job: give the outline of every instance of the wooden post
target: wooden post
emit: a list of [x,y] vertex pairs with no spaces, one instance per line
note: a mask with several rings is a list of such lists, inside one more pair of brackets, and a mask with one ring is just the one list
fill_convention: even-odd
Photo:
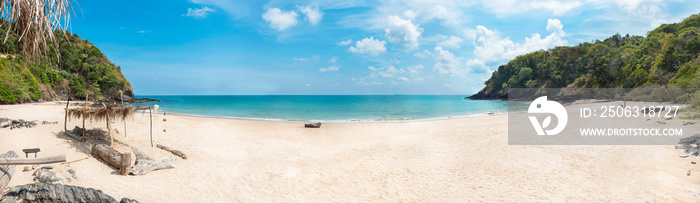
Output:
[[149,109],[150,125],[150,137],[152,148],[153,146],[152,131],[152,115],[153,107],[150,107]]
[[85,117],[83,117],[82,128],[82,137],[85,137],[85,130],[86,132],[85,125],[85,119],[86,121]]
[[127,152],[121,154],[121,163],[119,171],[119,174],[123,176],[127,175],[130,171],[131,167],[131,153]]
[[[124,134],[126,138],[127,135],[127,122],[125,117],[123,121],[124,123]],[[121,90],[120,89],[120,93],[121,105],[124,106],[123,98],[123,94]]]
[[113,144],[113,137],[111,133],[111,129],[109,117],[110,117],[109,112],[107,112],[108,115],[106,117],[107,126],[108,130],[108,134],[110,138],[110,146],[114,145]]
[[65,112],[64,127],[64,131],[67,131],[67,122],[68,114],[67,116],[69,101],[70,103],[70,98],[69,98],[66,105]]

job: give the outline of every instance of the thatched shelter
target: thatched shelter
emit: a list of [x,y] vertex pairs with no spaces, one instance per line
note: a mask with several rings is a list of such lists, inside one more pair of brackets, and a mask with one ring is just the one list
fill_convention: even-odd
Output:
[[73,119],[83,119],[83,137],[85,130],[85,120],[88,120],[97,122],[106,121],[108,133],[110,137],[110,146],[113,142],[113,137],[111,131],[110,121],[119,119],[123,121],[132,116],[136,112],[140,110],[150,109],[153,107],[147,106],[142,106],[134,107],[119,105],[103,105],[103,108],[99,108],[81,107],[69,109],[66,110],[67,117]]

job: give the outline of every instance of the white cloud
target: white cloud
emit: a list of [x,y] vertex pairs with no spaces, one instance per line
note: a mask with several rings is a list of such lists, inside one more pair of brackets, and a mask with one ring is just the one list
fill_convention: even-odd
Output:
[[187,14],[184,15],[188,17],[202,18],[206,17],[210,12],[214,12],[215,10],[205,6],[200,7],[202,8],[188,8],[188,10]]
[[487,63],[490,62],[501,62],[512,59],[517,56],[530,52],[545,49],[566,45],[567,41],[563,39],[566,34],[560,21],[556,19],[549,19],[546,29],[552,33],[544,38],[543,38],[537,33],[533,33],[531,37],[525,38],[525,42],[521,44],[515,43],[508,38],[501,38],[494,32],[481,25],[477,26],[477,34],[476,43],[474,51],[474,55],[479,59]]
[[335,44],[342,46],[346,46],[351,44],[352,43],[352,39],[346,39],[348,40],[338,42]]
[[533,2],[530,4],[531,8],[535,9],[539,9],[539,8],[548,10],[552,12],[554,16],[562,15],[575,8],[579,7],[583,5],[584,4],[578,1],[565,2],[555,1],[547,1],[545,2]]
[[424,58],[432,54],[431,52],[426,49],[427,50],[425,50],[422,52],[417,52],[413,55],[416,57],[420,58]]
[[337,63],[338,57],[334,56],[330,58],[332,59],[328,60],[333,63]]
[[454,36],[450,36],[450,37],[443,41],[437,45],[446,48],[454,49],[458,49],[460,48],[460,44],[464,41],[462,38]]
[[322,72],[330,72],[339,71],[339,70],[341,66],[339,65],[331,65],[331,66],[324,68],[320,68],[319,71]]
[[311,85],[307,83],[305,85],[306,87],[310,87]]
[[637,9],[641,5],[655,3],[663,1],[661,0],[615,0],[615,3],[622,8],[628,10],[633,10]]
[[419,16],[420,11],[415,11],[410,9],[403,12],[405,18],[406,17],[408,19],[413,20],[415,19],[418,14]]
[[409,74],[410,73],[412,75],[416,75],[420,74],[422,69],[424,69],[424,66],[420,64],[419,65],[413,66],[407,68]]
[[[410,66],[406,69],[402,68],[398,68],[394,66],[390,65],[383,66],[379,68],[372,66],[368,66],[368,68],[371,72],[366,76],[358,79],[354,78],[350,79],[358,85],[377,85],[386,83],[396,85],[409,83],[420,82],[424,81],[424,78],[420,77],[421,71],[424,67],[420,64],[418,65]],[[370,83],[369,81],[373,81]]]
[[[460,7],[465,5],[454,5],[454,3],[440,2],[444,4],[438,4],[427,7],[428,19],[438,19],[442,20],[442,24],[449,27],[454,26],[460,26],[463,22],[463,17],[461,13]],[[467,8],[471,5],[467,0],[461,3],[468,3]]]
[[490,70],[484,63],[484,62],[478,59],[469,59],[465,64],[466,67],[473,73],[483,73],[490,72]]
[[372,37],[368,38],[365,38],[359,41],[357,41],[355,46],[348,49],[350,52],[363,54],[366,53],[372,55],[378,55],[386,51],[386,47],[385,46],[386,42],[384,41],[379,40],[375,39]]
[[[383,71],[378,72],[379,76],[386,78],[392,78],[396,75],[407,71],[403,70],[405,69],[398,69],[393,66],[389,65],[390,66],[382,67]],[[375,71],[377,70],[376,68]]]
[[269,8],[262,16],[263,20],[269,23],[270,27],[280,31],[285,30],[298,24],[297,16],[299,15],[296,12],[292,11],[285,12],[278,8]]
[[313,60],[314,61],[318,61],[320,60],[320,56],[318,55],[313,55],[307,58],[299,57],[294,57],[293,60],[305,62],[305,61],[309,61]]
[[385,35],[390,42],[393,43],[399,44],[403,47],[408,49],[412,49],[417,48],[419,44],[417,39],[422,35],[423,29],[412,23],[411,20],[406,20],[401,18],[397,16],[388,16],[388,24],[385,30]]
[[305,6],[303,7],[298,7],[302,13],[306,16],[305,19],[310,23],[313,25],[317,25],[322,19],[324,15],[324,13],[320,11],[318,6]]
[[556,32],[562,34],[563,34],[563,26],[560,20],[556,19],[548,19],[547,23],[546,30],[552,32]]
[[434,48],[435,52],[433,54],[434,58],[436,62],[434,65],[433,70],[440,74],[453,76],[460,75],[464,74],[464,68],[459,58],[455,57],[455,55],[439,46]]

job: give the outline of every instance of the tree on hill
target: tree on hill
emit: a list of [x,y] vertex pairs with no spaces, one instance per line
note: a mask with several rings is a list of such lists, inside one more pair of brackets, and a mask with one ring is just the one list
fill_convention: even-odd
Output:
[[646,86],[656,86],[686,88],[699,88],[700,68],[700,15],[695,14],[678,23],[665,24],[647,33],[646,37],[616,34],[604,40],[582,43],[576,46],[566,47],[558,47],[547,50],[542,50],[519,56],[505,64],[500,66],[485,83],[485,87],[478,93],[470,98],[477,99],[505,99],[509,88],[561,88],[565,87],[580,88],[632,88]]

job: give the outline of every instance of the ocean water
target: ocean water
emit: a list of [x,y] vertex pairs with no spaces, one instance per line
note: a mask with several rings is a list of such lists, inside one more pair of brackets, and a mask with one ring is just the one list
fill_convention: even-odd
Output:
[[464,100],[464,96],[454,95],[290,95],[200,96],[161,96],[137,95],[137,98],[150,98],[162,101],[135,105],[159,105],[159,111],[174,113],[204,116],[245,119],[287,121],[358,122],[393,122],[454,118],[484,115],[489,112],[493,112],[497,114],[507,112],[507,101]]

